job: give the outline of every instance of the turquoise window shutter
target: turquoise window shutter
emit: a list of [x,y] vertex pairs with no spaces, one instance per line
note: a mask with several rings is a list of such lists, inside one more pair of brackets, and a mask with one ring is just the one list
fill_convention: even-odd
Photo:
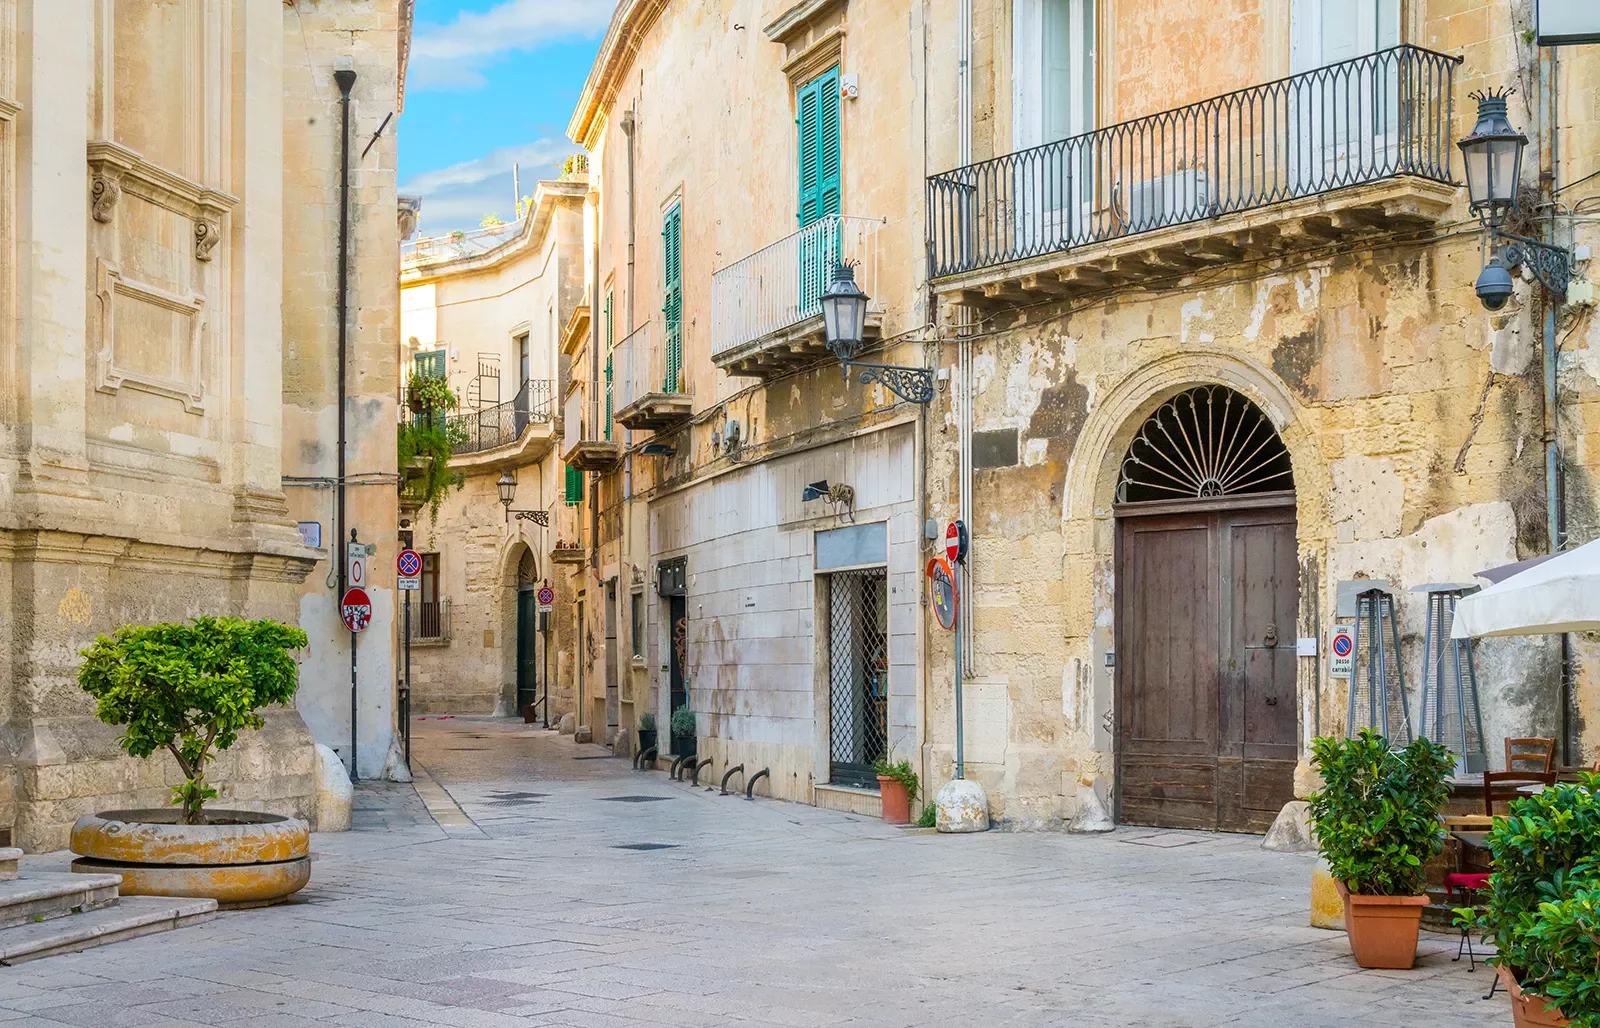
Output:
[[666,216],[663,227],[665,296],[663,310],[665,326],[663,390],[668,393],[678,393],[682,366],[682,292],[681,205],[674,205]]
[[839,71],[837,65],[801,88],[797,95],[799,197],[798,226],[803,228],[821,219],[841,212],[841,151]]

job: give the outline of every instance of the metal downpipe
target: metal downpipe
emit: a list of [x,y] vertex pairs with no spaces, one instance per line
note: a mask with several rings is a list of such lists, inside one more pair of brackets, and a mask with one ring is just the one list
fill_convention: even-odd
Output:
[[[353,69],[341,68],[334,71],[334,80],[341,93],[340,185],[338,250],[337,345],[337,466],[335,546],[331,558],[336,562],[338,574],[337,607],[348,588],[348,572],[346,555],[347,489],[346,485],[347,445],[347,381],[350,199],[349,188],[350,166],[350,94],[357,77]],[[356,654],[357,638],[355,632],[350,632],[351,685],[350,712],[350,777],[353,782],[359,780],[357,750],[358,699]]]

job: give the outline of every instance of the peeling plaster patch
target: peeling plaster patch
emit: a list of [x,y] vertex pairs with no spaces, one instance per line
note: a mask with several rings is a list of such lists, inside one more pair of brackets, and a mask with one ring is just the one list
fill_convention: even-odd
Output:
[[1049,440],[1042,438],[1031,438],[1027,440],[1021,462],[1025,466],[1036,466],[1046,462]]
[[1398,537],[1401,533],[1405,486],[1390,460],[1357,455],[1334,460],[1331,464],[1333,486],[1331,493],[1332,516],[1340,543]]
[[1519,376],[1527,370],[1533,358],[1532,333],[1523,331],[1526,320],[1522,312],[1518,311],[1508,316],[1489,316],[1484,318],[1486,341],[1490,354],[1490,366],[1496,373]]
[[[1186,344],[1190,342],[1190,330],[1193,323],[1198,320],[1211,321],[1215,316],[1204,309],[1204,299],[1202,295],[1184,303],[1181,308],[1180,319],[1180,344]],[[1204,343],[1213,341],[1213,334],[1206,332],[1200,332],[1197,338],[1199,342]]]
[[1596,382],[1600,384],[1600,317],[1591,318],[1586,337],[1576,346],[1569,346],[1563,353],[1563,358],[1572,360],[1587,375]]
[[1307,267],[1304,284],[1298,274],[1294,280],[1299,306],[1302,311],[1316,310],[1320,303],[1320,282],[1331,273],[1331,267],[1324,264]]
[[1259,337],[1266,315],[1271,306],[1271,294],[1277,286],[1289,284],[1290,279],[1278,276],[1270,276],[1257,283],[1255,300],[1251,313],[1250,321],[1244,331],[1245,338],[1255,342]]
[[990,352],[975,354],[973,362],[973,392],[975,397],[986,393],[995,374],[997,366],[996,356]]
[[132,442],[134,438],[134,427],[129,423],[125,423],[114,426],[108,430],[107,436],[111,441],[122,442]]

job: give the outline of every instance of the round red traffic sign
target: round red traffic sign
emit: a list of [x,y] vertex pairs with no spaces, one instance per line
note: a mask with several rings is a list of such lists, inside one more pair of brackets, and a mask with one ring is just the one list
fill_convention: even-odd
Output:
[[362,588],[351,588],[344,595],[341,602],[341,617],[346,627],[352,632],[360,632],[366,629],[372,618],[372,604],[368,595]]
[[954,521],[947,525],[945,536],[946,560],[952,565],[958,562],[960,557],[960,535],[958,527]]
[[548,586],[542,586],[537,593],[537,603],[541,606],[547,607],[553,605],[555,596],[553,589]]
[[421,566],[421,557],[416,551],[409,549],[402,549],[397,558],[397,569],[400,576],[405,577],[414,577],[420,574]]

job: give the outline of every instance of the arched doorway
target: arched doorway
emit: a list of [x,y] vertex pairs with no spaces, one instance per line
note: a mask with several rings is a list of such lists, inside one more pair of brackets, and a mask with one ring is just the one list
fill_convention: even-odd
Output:
[[537,561],[532,551],[524,547],[517,566],[516,577],[517,638],[516,647],[516,711],[526,717],[528,708],[538,699],[537,594],[538,582]]
[[1299,598],[1293,473],[1289,453],[1268,417],[1246,397],[1224,386],[1200,386],[1171,397],[1144,421],[1126,452],[1117,483],[1115,738],[1118,819],[1128,824],[1264,833],[1292,793],[1297,748],[1296,629]]

